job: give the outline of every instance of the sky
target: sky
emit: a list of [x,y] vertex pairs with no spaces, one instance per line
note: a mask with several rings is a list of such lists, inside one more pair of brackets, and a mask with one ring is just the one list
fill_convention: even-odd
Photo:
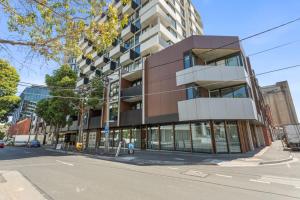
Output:
[[[231,35],[243,38],[300,17],[300,0],[203,0],[192,0],[197,9],[200,13],[204,26],[204,33],[207,35]],[[258,73],[265,72],[273,69],[300,64],[300,21],[276,30],[242,42],[246,55],[248,55],[286,43],[292,42],[292,44],[251,57],[251,63],[254,70]],[[45,75],[51,73],[58,66],[54,63],[47,63],[42,59],[35,56],[33,60],[31,55],[27,55],[29,51],[27,49],[18,47],[10,47],[6,50],[0,50],[0,58],[6,58],[14,66],[18,69],[21,77],[21,81],[39,84],[44,84],[44,79]],[[300,117],[300,67],[257,77],[261,86],[274,84],[279,81],[288,81],[298,116]],[[14,37],[6,29],[6,18],[0,13],[0,38],[4,36]],[[20,92],[25,88],[20,86],[18,91]]]

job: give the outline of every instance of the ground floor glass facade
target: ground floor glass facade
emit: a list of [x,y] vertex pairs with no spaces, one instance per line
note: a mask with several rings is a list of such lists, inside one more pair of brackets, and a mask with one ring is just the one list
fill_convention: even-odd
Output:
[[[182,123],[151,126],[128,127],[120,128],[122,127],[114,128],[112,126],[108,137],[109,145],[112,149],[118,147],[120,141],[124,141],[126,148],[129,143],[133,143],[136,149],[145,149],[160,150],[193,152],[206,153],[241,153],[241,145],[239,129],[237,121],[201,121],[199,122]],[[89,132],[83,132],[83,142],[86,143],[89,148],[93,148],[97,147],[100,148],[104,147],[106,138],[103,130],[92,130]]]

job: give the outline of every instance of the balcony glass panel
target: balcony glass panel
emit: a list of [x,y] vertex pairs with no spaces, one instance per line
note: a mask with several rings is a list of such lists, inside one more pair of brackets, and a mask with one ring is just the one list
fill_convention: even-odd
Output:
[[159,132],[158,127],[152,127],[148,128],[148,143],[147,147],[150,149],[153,149],[158,150],[159,148]]
[[193,151],[198,152],[211,153],[212,151],[211,129],[210,124],[209,122],[202,122],[198,123],[195,123],[191,124],[192,137],[193,143]]
[[216,148],[216,152],[219,153],[226,153],[228,152],[227,145],[227,141],[226,137],[225,126],[224,122],[214,122],[214,126],[213,124],[215,137]]
[[226,127],[227,135],[228,139],[229,147],[230,152],[235,153],[239,153],[241,152],[240,143],[238,132],[238,127],[236,122],[227,122]]
[[173,135],[173,126],[171,125],[167,125],[169,126],[160,126],[160,130],[161,144],[161,149],[164,150],[174,150],[174,147],[173,142],[174,144]]
[[176,150],[183,151],[191,151],[191,144],[190,125],[188,124],[181,124],[179,125],[175,125],[175,146]]

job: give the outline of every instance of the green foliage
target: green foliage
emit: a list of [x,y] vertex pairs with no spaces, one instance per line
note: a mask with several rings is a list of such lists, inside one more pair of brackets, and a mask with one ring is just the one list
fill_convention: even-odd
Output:
[[46,83],[49,88],[50,94],[54,97],[47,99],[41,100],[37,105],[36,112],[38,116],[43,118],[47,123],[59,127],[64,127],[68,122],[66,119],[68,115],[72,115],[76,113],[76,108],[73,106],[79,104],[79,101],[74,91],[76,85],[76,81],[77,77],[75,72],[67,65],[63,65],[51,75],[46,75]]
[[5,138],[5,133],[1,131],[0,132],[0,140],[3,140],[4,136]]
[[19,80],[19,76],[15,68],[11,66],[8,62],[0,59],[0,121],[4,121],[7,120],[7,116],[16,106],[19,102],[20,98],[19,97],[15,95],[17,91],[17,87]]
[[103,82],[101,78],[96,76],[91,80],[91,84],[90,93],[88,96],[88,98],[87,102],[88,106],[89,106],[94,109],[100,109],[103,103],[103,91],[104,87],[103,86]]
[[[112,1],[92,0],[43,0],[21,1],[0,0],[0,12],[6,14],[9,18],[7,26],[10,31],[18,34],[18,40],[13,40],[0,38],[0,43],[14,45],[23,45],[28,46],[33,50],[50,59],[60,60],[62,54],[79,56],[85,52],[79,47],[79,42],[83,37],[92,43],[95,51],[100,52],[107,48],[119,35],[121,30],[128,23],[128,15],[119,16],[117,10],[112,3]],[[100,16],[104,13],[108,16],[108,20],[104,22],[99,22]],[[127,4],[129,0],[122,0],[122,4]]]

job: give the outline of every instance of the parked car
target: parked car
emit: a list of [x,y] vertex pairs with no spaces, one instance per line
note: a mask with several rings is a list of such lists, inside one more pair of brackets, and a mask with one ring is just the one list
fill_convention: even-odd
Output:
[[33,140],[29,142],[28,147],[31,147],[29,148],[34,147],[36,148],[41,146],[39,141],[37,140]]
[[3,140],[0,140],[0,148],[4,148],[5,146],[5,144]]

